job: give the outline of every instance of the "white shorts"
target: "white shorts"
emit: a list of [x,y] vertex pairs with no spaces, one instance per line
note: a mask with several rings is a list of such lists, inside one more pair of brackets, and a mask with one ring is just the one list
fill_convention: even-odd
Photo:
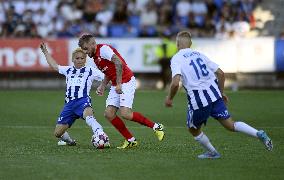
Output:
[[116,106],[114,107],[120,108],[121,106],[125,107],[132,108],[133,101],[136,88],[136,81],[134,75],[128,83],[122,83],[122,88],[123,94],[117,94],[115,90],[115,86],[111,86],[110,91],[107,98],[106,103],[106,107],[111,105],[112,106]]

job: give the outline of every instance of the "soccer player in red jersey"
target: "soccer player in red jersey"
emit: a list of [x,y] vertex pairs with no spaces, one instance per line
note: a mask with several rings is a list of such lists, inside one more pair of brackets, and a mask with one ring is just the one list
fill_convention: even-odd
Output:
[[155,134],[158,138],[159,141],[162,141],[164,137],[163,124],[156,123],[145,117],[141,113],[132,111],[132,106],[134,98],[136,87],[136,81],[133,73],[127,65],[125,61],[115,48],[109,45],[105,44],[97,44],[94,35],[83,35],[79,40],[79,46],[87,53],[89,57],[93,59],[97,67],[105,74],[105,78],[97,89],[97,94],[102,96],[107,85],[111,80],[111,87],[106,101],[106,105],[105,116],[111,123],[120,133],[126,139],[122,145],[117,148],[122,149],[129,148],[137,146],[138,144],[134,136],[130,132],[125,125],[125,124],[117,114],[118,109],[119,110],[122,118],[136,122],[153,129]]

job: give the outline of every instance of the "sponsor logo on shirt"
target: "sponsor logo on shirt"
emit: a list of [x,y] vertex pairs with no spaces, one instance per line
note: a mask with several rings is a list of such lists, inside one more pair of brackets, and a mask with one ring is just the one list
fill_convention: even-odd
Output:
[[105,72],[108,68],[108,66],[106,66],[100,70],[103,72]]

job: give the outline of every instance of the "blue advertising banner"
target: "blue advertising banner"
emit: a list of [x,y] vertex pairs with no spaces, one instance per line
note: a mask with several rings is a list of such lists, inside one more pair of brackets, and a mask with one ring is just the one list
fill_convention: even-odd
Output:
[[279,72],[284,72],[284,40],[276,40],[275,43],[275,59],[276,71]]

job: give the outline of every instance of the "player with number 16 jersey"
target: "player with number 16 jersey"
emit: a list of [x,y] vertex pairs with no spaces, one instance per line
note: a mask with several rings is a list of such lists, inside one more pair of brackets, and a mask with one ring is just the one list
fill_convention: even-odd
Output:
[[225,104],[229,101],[224,92],[224,85],[225,79],[224,72],[220,69],[218,65],[201,53],[191,49],[191,32],[183,31],[178,34],[176,40],[177,47],[179,51],[173,57],[171,61],[172,80],[169,92],[164,104],[168,107],[172,107],[174,98],[178,90],[180,79],[187,93],[188,104],[187,119],[187,124],[189,131],[194,137],[194,139],[202,145],[206,151],[205,153],[198,156],[198,158],[205,159],[212,158],[210,159],[220,158],[221,156],[209,140],[209,139],[201,129],[202,124],[206,124],[208,118],[211,116],[227,129],[233,131],[241,132],[260,139],[268,150],[272,150],[273,145],[271,140],[263,130],[258,130],[243,122],[233,120],[230,115]]
[[[218,83],[216,78],[215,73],[219,67],[217,64],[210,60],[204,55],[199,52],[191,50],[190,47],[186,49],[182,49],[172,58],[171,62],[172,76],[174,76],[177,74],[182,74],[182,83],[187,92],[189,103],[190,109],[195,110],[206,106],[210,103],[214,102],[222,97],[220,91],[218,87]],[[229,117],[229,114],[226,115]]]

